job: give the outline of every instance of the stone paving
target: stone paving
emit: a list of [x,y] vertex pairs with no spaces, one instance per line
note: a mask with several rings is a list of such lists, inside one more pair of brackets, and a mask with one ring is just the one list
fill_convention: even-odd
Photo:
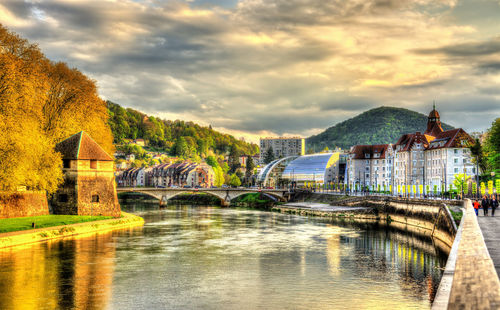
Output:
[[[477,220],[486,221],[492,220],[492,223],[495,219],[476,217],[470,201],[467,201],[462,233],[457,253],[457,257],[454,276],[451,291],[448,309],[500,309],[500,282],[489,254],[484,242],[483,236]],[[490,229],[485,229],[486,235],[498,233],[500,230]],[[500,256],[493,257],[493,259],[499,260]],[[490,228],[490,225],[484,226]]]
[[497,274],[500,274],[500,209],[497,209],[493,218],[491,215],[491,208],[489,211],[487,216],[483,216],[483,210],[479,208],[478,222],[482,232],[484,239],[486,245],[489,253],[493,261]]

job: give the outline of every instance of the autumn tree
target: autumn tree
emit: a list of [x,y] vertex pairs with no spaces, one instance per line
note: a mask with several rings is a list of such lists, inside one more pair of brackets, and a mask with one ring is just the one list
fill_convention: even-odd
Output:
[[45,190],[51,193],[55,191],[62,180],[62,163],[60,155],[54,151],[55,144],[77,132],[84,130],[88,133],[109,153],[113,153],[112,135],[107,123],[108,119],[106,104],[98,97],[96,84],[76,69],[69,69],[65,63],[54,63],[47,59],[36,46],[10,32],[0,24],[0,190],[13,190],[22,185],[35,190]]

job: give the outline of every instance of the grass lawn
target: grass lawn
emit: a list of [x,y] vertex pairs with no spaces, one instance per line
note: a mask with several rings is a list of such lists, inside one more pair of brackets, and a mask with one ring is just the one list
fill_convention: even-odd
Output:
[[36,225],[35,229],[36,228],[40,228],[58,226],[92,221],[108,219],[113,218],[110,216],[88,216],[66,215],[45,215],[41,216],[29,217],[14,218],[4,219],[0,219],[0,233],[10,232],[15,231],[27,230],[32,229],[32,225],[33,221]]

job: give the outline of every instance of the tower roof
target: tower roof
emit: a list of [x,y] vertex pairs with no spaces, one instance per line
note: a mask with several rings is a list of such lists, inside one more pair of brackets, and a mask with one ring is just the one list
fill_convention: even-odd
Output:
[[440,118],[440,116],[437,110],[435,108],[430,112],[428,117],[431,118]]
[[94,141],[88,134],[83,131],[77,133],[57,144],[55,148],[56,151],[61,153],[64,159],[90,160],[113,161],[113,158],[107,153],[103,150],[101,146]]

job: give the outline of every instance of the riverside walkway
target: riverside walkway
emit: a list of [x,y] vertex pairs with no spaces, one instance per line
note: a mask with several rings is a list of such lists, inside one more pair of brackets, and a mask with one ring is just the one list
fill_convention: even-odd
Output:
[[489,253],[493,261],[497,274],[500,274],[500,212],[497,211],[497,213],[494,218],[491,215],[491,208],[489,211],[489,216],[484,216],[482,208],[479,211],[478,222],[481,229],[482,234]]

